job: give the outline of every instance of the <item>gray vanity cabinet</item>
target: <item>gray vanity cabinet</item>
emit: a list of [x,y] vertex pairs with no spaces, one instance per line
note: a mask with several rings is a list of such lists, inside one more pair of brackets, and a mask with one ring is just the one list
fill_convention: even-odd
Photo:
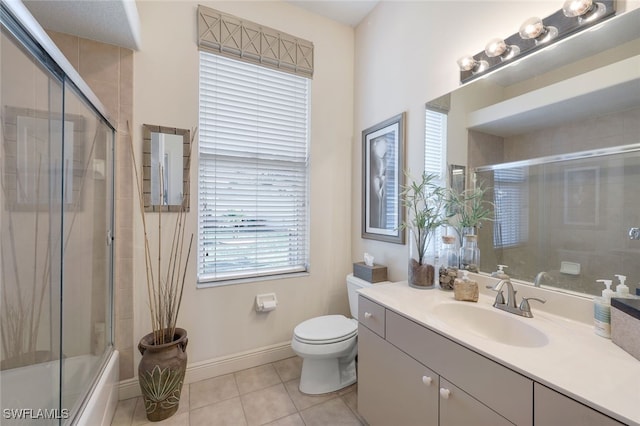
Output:
[[[526,426],[532,426],[532,381],[449,340],[410,320],[380,306],[360,295],[359,315],[362,319],[358,333],[359,356],[358,361],[359,386],[358,393],[358,410],[371,426],[392,424],[401,426],[430,425],[454,426],[464,424],[495,426],[515,424]],[[375,332],[366,327],[375,318]],[[384,313],[384,321],[381,320],[381,309]]]
[[621,426],[623,424],[607,416],[538,383],[534,384],[534,410],[535,426],[577,425],[584,426]]
[[558,426],[563,425],[598,426],[619,426],[623,424],[611,418],[528,378],[375,302],[359,295],[358,359],[358,411],[371,426],[415,426],[458,426],[462,425],[489,426],[515,425],[522,426]]

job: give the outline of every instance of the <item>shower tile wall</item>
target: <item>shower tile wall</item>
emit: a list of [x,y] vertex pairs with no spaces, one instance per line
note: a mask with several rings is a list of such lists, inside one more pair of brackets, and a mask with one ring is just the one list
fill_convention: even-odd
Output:
[[133,99],[133,50],[123,48],[56,32],[48,32],[49,35],[103,104],[116,124],[117,134],[115,159],[116,163],[115,180],[115,212],[114,289],[114,345],[120,353],[120,380],[134,377],[133,358],[134,342],[133,335],[133,239],[133,186],[132,167],[128,148],[129,140],[127,122],[132,123]]

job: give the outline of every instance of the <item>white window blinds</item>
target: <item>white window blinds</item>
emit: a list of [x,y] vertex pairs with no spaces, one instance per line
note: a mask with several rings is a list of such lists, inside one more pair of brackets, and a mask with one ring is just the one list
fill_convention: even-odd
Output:
[[425,171],[429,173],[437,175],[442,186],[446,186],[445,175],[446,177],[445,168],[445,149],[447,138],[447,112],[427,107],[425,114]]
[[514,168],[510,169],[499,169],[494,171],[494,199],[495,211],[494,234],[494,248],[516,246],[527,241],[529,219],[528,214],[529,190],[528,192],[527,173],[525,168]]
[[[425,112],[425,166],[425,172],[438,176],[438,184],[442,187],[446,187],[446,153],[445,149],[447,141],[447,111],[427,105]],[[434,244],[435,250],[441,250],[442,242],[443,229],[438,228],[430,244]]]
[[310,81],[306,78],[200,51],[199,185],[199,223],[198,282],[207,282],[306,271],[308,261],[308,145]]

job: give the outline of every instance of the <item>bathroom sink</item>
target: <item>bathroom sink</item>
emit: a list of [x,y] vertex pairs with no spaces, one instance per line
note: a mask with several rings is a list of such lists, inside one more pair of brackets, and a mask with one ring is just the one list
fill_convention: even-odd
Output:
[[465,302],[457,303],[443,303],[436,305],[431,312],[441,321],[453,327],[458,327],[463,330],[493,341],[508,345],[526,347],[540,347],[548,344],[548,339],[545,334],[533,326],[525,323],[524,320],[512,314],[496,310],[495,308],[469,304]]

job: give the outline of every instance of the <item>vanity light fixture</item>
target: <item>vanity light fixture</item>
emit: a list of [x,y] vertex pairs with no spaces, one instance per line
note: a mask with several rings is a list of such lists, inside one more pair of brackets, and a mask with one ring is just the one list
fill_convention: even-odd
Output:
[[544,18],[530,18],[523,22],[518,32],[506,38],[494,38],[487,43],[484,50],[472,56],[468,55],[457,60],[460,73],[460,82],[464,83],[477,78],[499,67],[510,63],[535,51],[555,43],[563,38],[592,26],[615,14],[615,0],[565,0],[561,9]]

